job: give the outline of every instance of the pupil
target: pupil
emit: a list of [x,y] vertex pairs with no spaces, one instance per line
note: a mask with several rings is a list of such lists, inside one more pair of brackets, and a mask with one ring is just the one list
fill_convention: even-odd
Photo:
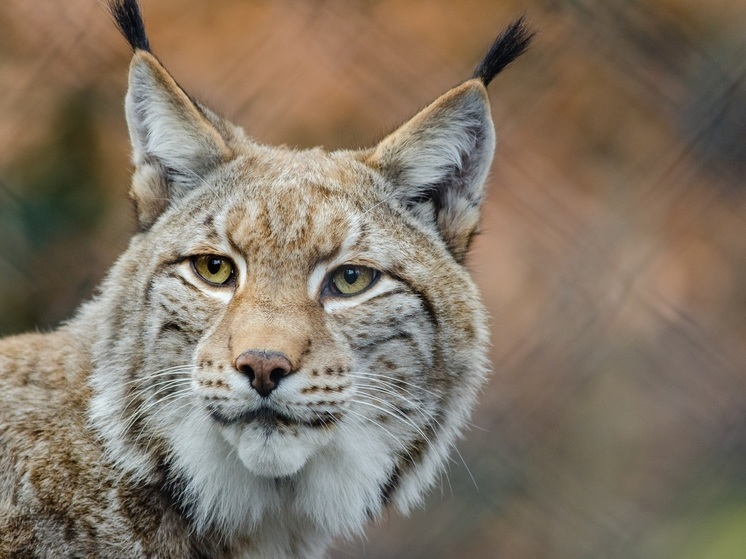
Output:
[[360,273],[358,270],[351,268],[346,268],[343,275],[345,281],[350,285],[352,285],[356,282],[359,277]]
[[213,275],[217,274],[220,270],[222,266],[222,262],[220,259],[215,258],[208,260],[207,266],[209,273],[213,274]]

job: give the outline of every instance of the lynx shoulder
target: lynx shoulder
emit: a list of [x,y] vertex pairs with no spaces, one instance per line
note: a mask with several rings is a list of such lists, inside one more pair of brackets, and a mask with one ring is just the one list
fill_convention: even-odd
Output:
[[476,289],[462,263],[478,226],[484,186],[496,142],[485,85],[524,50],[531,36],[520,19],[499,36],[472,78],[451,89],[374,147],[355,151],[290,150],[256,144],[239,128],[188,96],[153,54],[136,0],[113,0],[110,7],[116,23],[133,48],[125,106],[135,169],[131,187],[139,228],[93,298],[56,332],[12,337],[0,343],[0,557],[320,558],[334,538],[359,533],[388,506],[409,511],[434,483],[488,373],[486,316]]

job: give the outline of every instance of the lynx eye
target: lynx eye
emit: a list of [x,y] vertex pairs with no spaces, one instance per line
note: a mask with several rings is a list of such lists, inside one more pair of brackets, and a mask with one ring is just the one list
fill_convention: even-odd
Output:
[[229,259],[221,256],[213,255],[199,255],[192,258],[192,266],[197,275],[209,284],[220,286],[228,284],[234,278],[234,265]]
[[374,269],[363,266],[349,265],[338,267],[331,275],[330,286],[332,292],[338,295],[347,296],[358,294],[372,285],[378,277],[378,272]]

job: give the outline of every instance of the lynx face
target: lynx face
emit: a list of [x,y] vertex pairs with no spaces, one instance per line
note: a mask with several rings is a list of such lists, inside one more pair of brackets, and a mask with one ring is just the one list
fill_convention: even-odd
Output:
[[[174,237],[177,242],[160,259],[152,284],[154,324],[148,330],[159,331],[147,353],[163,356],[162,341],[190,348],[191,381],[187,399],[210,419],[250,472],[260,476],[279,477],[295,474],[340,431],[362,430],[361,437],[369,438],[371,430],[383,440],[394,463],[395,454],[426,450],[428,435],[438,421],[438,405],[449,400],[458,368],[447,372],[436,355],[436,292],[430,284],[441,284],[463,294],[474,290],[459,268],[433,270],[429,263],[448,254],[386,203],[383,193],[376,194],[382,179],[347,155],[337,157],[314,153],[287,153],[279,165],[274,151],[256,178],[257,158],[215,177],[212,189],[206,189],[184,231]],[[463,305],[464,324],[480,319],[476,305]],[[476,344],[474,331],[464,343]],[[198,228],[203,232],[197,237],[189,233]],[[185,310],[178,303],[190,301]]]
[[[486,373],[484,350],[487,339],[484,316],[469,276],[436,233],[400,203],[386,178],[367,163],[374,153],[293,152],[246,145],[158,218],[148,231],[138,234],[117,269],[136,270],[132,281],[120,286],[114,315],[124,324],[113,324],[103,347],[125,347],[101,360],[93,418],[109,436],[116,460],[145,478],[155,464],[172,462],[205,521],[227,522],[217,504],[240,494],[236,507],[268,506],[268,499],[247,495],[247,487],[271,485],[278,479],[293,480],[294,487],[311,492],[314,485],[325,485],[324,493],[302,500],[311,516],[329,515],[328,524],[353,527],[394,498],[405,511],[431,482]],[[334,493],[349,493],[342,516]],[[218,488],[215,475],[235,480]],[[123,419],[112,428],[111,415]],[[214,496],[203,488],[216,484]]]
[[429,276],[414,254],[398,256],[397,236],[406,235],[406,226],[387,229],[380,224],[396,219],[393,211],[385,212],[379,198],[350,196],[356,189],[371,191],[377,177],[362,168],[349,172],[354,163],[315,154],[291,154],[281,172],[253,182],[249,173],[240,181],[250,186],[216,212],[209,236],[217,241],[185,253],[216,255],[234,271],[220,287],[209,283],[200,272],[199,258],[185,260],[175,274],[211,308],[195,349],[193,387],[201,405],[219,427],[221,434],[233,445],[246,468],[260,476],[279,477],[297,473],[313,455],[334,440],[335,432],[390,424],[387,446],[404,453],[417,432],[433,420],[433,409],[442,391],[424,393],[434,361],[434,325],[427,308],[427,294],[419,293]]

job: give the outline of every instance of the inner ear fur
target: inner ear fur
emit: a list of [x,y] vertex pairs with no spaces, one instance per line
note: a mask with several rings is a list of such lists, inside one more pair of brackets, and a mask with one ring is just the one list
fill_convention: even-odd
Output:
[[480,80],[472,79],[448,91],[379,143],[368,156],[367,163],[384,175],[393,191],[393,196],[416,217],[435,228],[457,261],[463,262],[472,239],[478,228],[485,181],[491,164],[495,146],[495,135],[486,88]]
[[147,229],[170,203],[201,183],[205,176],[220,163],[232,157],[226,136],[228,124],[214,122],[218,117],[202,108],[190,98],[152,54],[143,50],[136,50],[130,66],[129,85],[125,103],[127,121],[133,153],[133,161],[136,167],[130,195],[135,202],[141,229]]

